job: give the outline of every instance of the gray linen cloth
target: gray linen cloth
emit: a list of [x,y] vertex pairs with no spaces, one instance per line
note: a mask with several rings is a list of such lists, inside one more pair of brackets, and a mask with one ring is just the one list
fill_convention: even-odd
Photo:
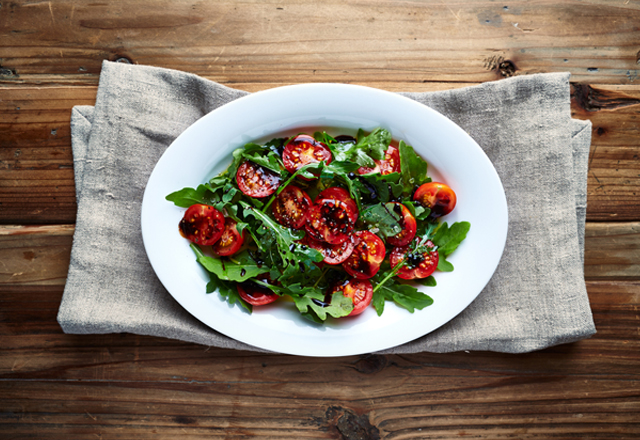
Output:
[[[583,275],[583,249],[586,202],[587,162],[591,137],[591,123],[570,119],[569,73],[521,76],[472,87],[433,93],[408,93],[404,94],[444,114],[468,132],[485,151],[502,179],[509,207],[509,231],[504,255],[491,281],[475,301],[455,319],[434,332],[384,353],[441,352],[476,350],[521,353],[579,340],[595,333]],[[161,285],[146,257],[140,230],[140,208],[146,182],[161,154],[183,130],[212,110],[246,94],[187,73],[152,67],[104,62],[95,106],[78,106],[73,108],[71,124],[78,210],[69,272],[57,320],[67,334],[98,334],[125,332],[166,337],[218,347],[263,351],[234,340],[212,330],[186,312]]]

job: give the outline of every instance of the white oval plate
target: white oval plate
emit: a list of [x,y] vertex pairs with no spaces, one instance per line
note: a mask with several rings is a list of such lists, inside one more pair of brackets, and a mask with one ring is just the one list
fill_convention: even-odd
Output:
[[[455,317],[473,301],[489,281],[500,261],[507,235],[507,202],[501,182],[492,164],[479,146],[461,128],[439,113],[410,99],[390,92],[359,86],[336,84],[306,84],[271,89],[246,96],[216,109],[196,122],[177,138],[159,160],[148,181],[143,200],[141,217],[143,240],[150,262],[160,280],[175,299],[195,317],[218,332],[250,345],[275,352],[311,356],[344,356],[380,351],[408,342],[431,332]],[[196,261],[187,241],[178,234],[178,224],[185,210],[165,200],[166,195],[184,187],[195,187],[223,171],[231,161],[232,151],[250,141],[262,141],[297,133],[325,129],[331,134],[355,134],[357,129],[371,130],[379,126],[390,130],[394,139],[403,140],[414,148],[429,164],[428,174],[436,181],[444,181],[456,191],[458,200],[455,210],[444,219],[448,222],[470,221],[471,228],[467,238],[449,258],[456,269],[451,273],[436,272],[437,287],[420,287],[435,300],[433,305],[412,314],[390,302],[386,303],[384,313],[379,318],[372,307],[357,317],[331,321],[321,326],[306,320],[298,314],[292,302],[280,301],[268,306],[256,307],[251,315],[239,307],[228,305],[220,295],[204,293],[208,277]]]

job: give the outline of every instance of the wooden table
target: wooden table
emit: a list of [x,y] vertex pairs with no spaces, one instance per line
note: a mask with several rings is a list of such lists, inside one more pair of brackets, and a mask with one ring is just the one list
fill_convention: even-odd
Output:
[[[0,7],[0,438],[155,438],[387,438],[636,438],[640,437],[640,151],[640,2],[632,0],[462,2],[285,0],[247,2],[160,0],[84,2],[75,0],[41,1],[1,1]],[[55,320],[65,281],[76,212],[69,122],[72,105],[94,103],[100,66],[105,59],[185,70],[236,88],[255,91],[286,84],[310,82],[346,82],[395,91],[433,91],[539,72],[571,71],[574,117],[594,122],[588,181],[588,211],[585,275],[598,333],[590,339],[525,355],[482,353],[425,354],[317,359],[222,350],[157,338],[131,335],[64,336]]]

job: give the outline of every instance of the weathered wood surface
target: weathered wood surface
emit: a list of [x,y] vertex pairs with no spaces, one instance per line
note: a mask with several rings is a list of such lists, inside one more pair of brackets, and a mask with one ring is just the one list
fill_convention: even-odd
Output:
[[[293,438],[395,439],[418,438],[640,438],[640,144],[640,1],[525,1],[500,3],[482,0],[464,2],[394,1],[227,1],[193,2],[157,0],[89,3],[72,0],[47,1],[0,1],[0,433],[1,438]],[[585,278],[598,333],[590,339],[525,355],[486,353],[425,354],[314,359],[214,349],[157,338],[129,335],[64,336],[55,320],[67,271],[76,210],[69,122],[72,106],[94,103],[101,62],[105,59],[176,68],[251,92],[287,84],[322,81],[361,84],[393,91],[434,91],[538,72],[571,71],[573,116],[594,123],[588,181],[588,209],[585,254]]]
[[[0,89],[0,110],[3,116],[0,120],[0,213],[0,223],[9,224],[32,223],[71,223],[75,221],[76,206],[69,124],[71,109],[74,105],[91,105],[95,99],[96,87],[48,87],[21,86]],[[593,137],[588,180],[588,221],[611,220],[615,222],[640,219],[640,154],[636,146],[640,143],[640,84],[623,86],[573,85],[573,113],[576,118],[592,120]],[[361,83],[397,91],[405,90],[430,91],[457,86],[446,83],[430,83],[413,86],[409,83],[401,83],[389,88],[386,83]],[[257,91],[276,85],[271,83],[264,85],[239,84],[234,86],[245,90]]]
[[92,4],[71,0],[50,1],[3,1],[0,32],[3,81],[11,83],[52,83],[95,84],[103,58],[186,70],[224,83],[247,82],[251,83],[316,81],[445,82],[481,82],[519,73],[570,71],[576,81],[591,83],[626,84],[636,82],[638,75],[640,4],[636,1],[544,1],[508,2],[476,1],[463,2],[395,1],[285,1],[201,2],[157,0],[141,0],[133,4],[112,0]]
[[[49,225],[47,226],[0,226],[0,286],[19,286],[64,285],[68,269],[73,233],[74,229],[72,225]],[[585,251],[585,279],[590,280],[618,279],[623,280],[640,280],[640,222],[626,222],[624,223],[588,223],[586,228]]]
[[[524,355],[476,353],[353,356],[344,358],[315,359],[222,350],[135,335],[64,336],[54,322],[63,286],[11,287],[0,297],[3,323],[2,345],[6,355],[0,357],[0,392],[4,417],[0,418],[3,435],[20,437],[49,429],[47,438],[87,437],[98,433],[106,438],[201,436],[217,438],[465,438],[633,438],[640,430],[638,390],[640,386],[640,344],[637,333],[637,306],[640,301],[640,284],[636,281],[591,281],[587,283],[599,334],[586,341]],[[357,437],[358,429],[365,429],[371,436]]]

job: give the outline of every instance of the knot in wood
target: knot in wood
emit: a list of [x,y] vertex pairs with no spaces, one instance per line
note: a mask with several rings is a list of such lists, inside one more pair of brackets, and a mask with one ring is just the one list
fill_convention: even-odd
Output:
[[503,77],[510,77],[514,75],[517,69],[514,63],[510,60],[504,60],[498,65],[498,69],[500,73]]

